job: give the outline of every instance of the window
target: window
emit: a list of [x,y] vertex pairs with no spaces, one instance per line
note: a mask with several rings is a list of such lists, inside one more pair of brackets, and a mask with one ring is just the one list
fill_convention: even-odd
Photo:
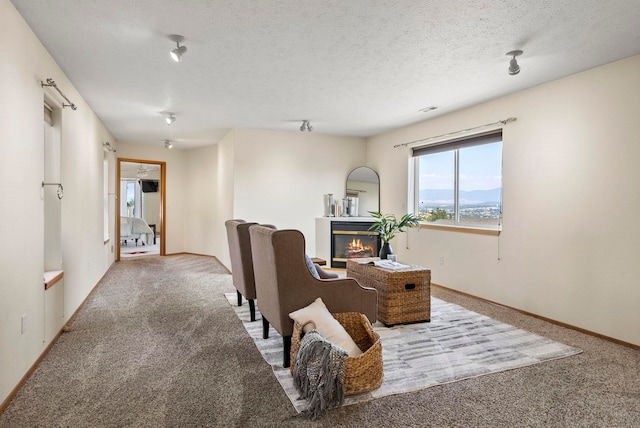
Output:
[[141,202],[142,194],[139,179],[123,178],[121,181],[121,206],[120,208],[121,216],[130,217],[142,217],[141,213],[142,201]]
[[109,164],[107,156],[108,156],[108,152],[104,152],[103,157],[103,238],[105,243],[109,241],[109,199],[108,195],[109,179],[109,170],[108,168]]
[[[45,102],[44,107],[43,136],[43,150],[44,154],[43,169],[43,185],[42,190],[43,194],[44,224],[44,271],[57,271],[62,270],[62,201],[59,197],[57,183],[61,183],[61,109],[49,107],[53,104]],[[52,183],[45,187],[44,183]]]
[[415,210],[424,216],[427,222],[449,225],[496,229],[500,229],[502,212],[502,131],[493,131],[489,133],[427,146],[413,148],[415,179]]

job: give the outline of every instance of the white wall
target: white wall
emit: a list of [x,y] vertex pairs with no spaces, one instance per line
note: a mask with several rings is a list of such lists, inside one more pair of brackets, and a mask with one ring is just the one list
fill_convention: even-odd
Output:
[[[429,230],[413,230],[395,240],[394,247],[402,260],[431,267],[433,282],[640,346],[640,312],[637,307],[640,298],[638,253],[640,198],[639,139],[640,131],[640,55],[473,107],[368,139],[368,162],[381,176],[381,207],[383,211],[401,213],[406,209],[408,149],[394,149],[393,145],[480,125],[516,115],[518,121],[504,127],[503,172],[504,200],[503,231],[499,237]],[[445,258],[444,266],[438,263],[441,256]]]
[[216,197],[217,206],[213,216],[216,236],[214,253],[223,264],[230,270],[231,267],[228,248],[228,244],[224,222],[228,219],[236,218],[234,215],[234,197],[233,193],[234,185],[234,151],[235,130],[230,130],[217,145],[217,179],[216,188],[217,192]]
[[218,149],[216,145],[202,148],[194,149],[186,151],[186,196],[188,208],[185,213],[185,234],[186,238],[185,247],[191,253],[211,255],[216,255],[216,242],[219,238],[216,226],[217,217],[216,213],[218,193],[217,188],[217,181]]
[[366,147],[365,140],[361,138],[331,136],[314,133],[263,131],[247,129],[236,129],[235,134],[234,187],[234,216],[249,221],[273,224],[280,229],[298,229],[305,235],[307,253],[314,257],[315,249],[315,218],[324,215],[324,194],[333,193],[336,198],[344,198],[347,175],[353,169],[364,164]]
[[[0,40],[12,42],[3,43],[0,65],[0,143],[2,147],[0,158],[0,192],[2,199],[0,206],[0,234],[3,244],[0,248],[0,402],[4,401],[32,365],[51,342],[51,323],[56,323],[57,331],[74,312],[111,265],[114,257],[109,243],[104,244],[103,227],[103,142],[114,140],[38,40],[8,0],[0,0]],[[64,198],[62,202],[62,250],[65,280],[53,287],[64,286],[64,297],[56,300],[62,307],[48,313],[63,312],[63,319],[50,319],[45,313],[43,277],[44,229],[44,210],[41,185],[44,176],[43,107],[45,89],[41,88],[41,81],[52,77],[61,89],[78,107],[77,112],[66,108],[62,110],[61,159],[61,181],[64,186]],[[27,316],[27,331],[21,335],[20,321],[23,314]],[[110,157],[110,176],[116,165]]]

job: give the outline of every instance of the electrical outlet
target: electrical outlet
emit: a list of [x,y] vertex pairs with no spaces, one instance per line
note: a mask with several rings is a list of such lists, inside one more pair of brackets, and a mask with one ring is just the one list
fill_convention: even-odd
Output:
[[445,261],[444,256],[440,256],[439,259],[439,263],[440,265],[444,265],[445,263]]
[[21,318],[21,334],[25,334],[27,327],[27,315],[25,314],[23,314]]

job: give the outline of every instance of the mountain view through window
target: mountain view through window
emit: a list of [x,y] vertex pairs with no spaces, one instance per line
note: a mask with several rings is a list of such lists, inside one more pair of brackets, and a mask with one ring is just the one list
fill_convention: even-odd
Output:
[[502,141],[458,148],[418,156],[418,211],[428,221],[443,224],[475,225],[479,226],[496,227],[500,225],[502,210]]

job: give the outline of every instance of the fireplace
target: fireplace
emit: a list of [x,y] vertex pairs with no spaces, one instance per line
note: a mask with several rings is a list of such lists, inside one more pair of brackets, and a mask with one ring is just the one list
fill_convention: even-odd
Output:
[[338,268],[345,268],[347,259],[352,258],[373,257],[377,257],[380,249],[380,239],[377,232],[371,232],[369,229],[373,223],[371,222],[345,222],[335,221],[331,223],[331,267]]

